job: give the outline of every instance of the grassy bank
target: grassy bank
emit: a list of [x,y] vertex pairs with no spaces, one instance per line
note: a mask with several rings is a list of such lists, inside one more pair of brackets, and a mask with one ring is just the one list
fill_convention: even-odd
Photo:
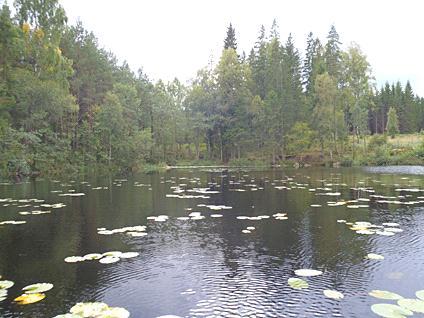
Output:
[[[116,164],[94,163],[88,163],[75,157],[71,160],[37,160],[37,169],[31,169],[34,159],[22,157],[18,160],[9,160],[9,164],[2,167],[2,173],[3,179],[21,179],[25,177],[36,177],[40,176],[60,178],[67,177],[71,178],[83,175],[107,175],[114,174],[125,175],[142,172],[147,174],[164,172],[171,168],[214,167],[250,167],[259,168],[325,166],[370,166],[393,165],[424,165],[424,134],[405,134],[398,135],[393,138],[383,135],[368,136],[364,139],[357,141],[351,138],[345,141],[340,148],[340,153],[336,153],[332,156],[327,152],[321,152],[319,145],[315,144],[302,152],[292,153],[287,153],[284,161],[279,158],[275,160],[265,151],[261,153],[254,152],[245,154],[239,159],[232,159],[227,162],[206,159],[196,160],[181,160],[170,163],[161,162],[153,163],[148,163],[144,161],[135,161],[135,165],[122,167]],[[60,158],[60,154],[52,152],[48,155],[53,158]]]

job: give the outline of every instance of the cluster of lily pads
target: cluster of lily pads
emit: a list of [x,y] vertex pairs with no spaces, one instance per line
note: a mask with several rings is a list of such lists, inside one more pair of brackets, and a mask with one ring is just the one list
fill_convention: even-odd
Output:
[[70,309],[69,313],[57,315],[53,318],[126,318],[130,317],[130,313],[124,308],[118,307],[109,307],[106,303],[100,302],[87,302],[83,303],[78,303]]
[[382,225],[376,225],[369,222],[361,221],[352,222],[348,222],[345,220],[341,219],[336,221],[339,223],[344,223],[349,226],[351,230],[355,231],[358,234],[367,235],[371,235],[375,234],[385,236],[392,236],[403,231],[398,223],[390,222],[382,223]]
[[246,227],[246,229],[242,230],[242,233],[246,234],[250,234],[251,232],[255,230],[255,227],[251,226],[247,226],[249,227]]
[[104,264],[108,264],[117,262],[121,260],[122,259],[126,259],[136,257],[140,254],[137,252],[127,252],[113,251],[109,251],[111,252],[106,252],[102,254],[98,253],[91,253],[84,256],[70,256],[65,258],[64,261],[68,263],[75,263],[79,262],[97,260],[101,263]]
[[156,222],[164,222],[168,220],[170,218],[166,215],[160,215],[156,216],[150,216],[145,219],[150,220],[152,220]]
[[371,306],[371,310],[376,314],[382,317],[391,318],[402,318],[413,315],[415,313],[424,313],[424,290],[420,290],[415,293],[416,298],[407,299],[395,293],[387,291],[379,290],[374,290],[369,293],[369,295],[379,299],[390,300],[396,301],[397,304],[378,303]]
[[[288,284],[291,288],[296,289],[307,289],[309,286],[308,282],[303,279],[295,277],[292,277],[288,279]],[[322,271],[311,269],[299,269],[294,271],[295,275],[303,277],[308,277],[317,276],[322,274]],[[332,290],[326,289],[327,290],[323,290],[323,293],[326,297],[334,299],[339,300],[344,298],[344,295],[340,292],[336,290]]]
[[[25,305],[34,303],[42,300],[46,297],[45,293],[53,288],[53,284],[49,283],[35,283],[37,284],[32,284],[22,288],[23,294],[15,298],[13,301],[20,305]],[[0,280],[0,302],[6,299],[8,294],[8,289],[14,286],[15,282],[8,280]]]
[[97,228],[98,234],[103,235],[111,235],[119,233],[125,233],[133,237],[140,237],[145,236],[147,235],[146,230],[146,226],[138,225],[137,226],[133,226],[125,227],[109,230],[108,229],[103,227],[101,228]]

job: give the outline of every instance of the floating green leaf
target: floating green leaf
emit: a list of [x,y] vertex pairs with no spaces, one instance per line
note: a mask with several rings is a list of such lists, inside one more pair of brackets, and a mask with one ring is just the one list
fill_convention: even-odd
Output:
[[344,295],[342,293],[335,290],[324,290],[323,292],[326,297],[338,300],[344,298]]
[[383,260],[384,258],[384,256],[377,254],[373,253],[369,253],[368,255],[367,253],[367,258],[373,260]]
[[369,295],[375,297],[375,298],[391,300],[398,300],[403,298],[403,297],[395,293],[389,292],[390,291],[378,290],[371,290],[373,291],[369,292]]
[[107,256],[99,260],[100,263],[105,264],[109,264],[114,263],[119,261],[120,259],[119,257]]
[[0,290],[3,289],[7,289],[11,288],[14,284],[14,282],[12,281],[6,280],[2,280],[4,281],[0,281]]
[[311,269],[299,269],[294,271],[297,276],[302,276],[306,277],[313,276],[321,275],[322,273],[322,271]]
[[71,314],[77,315],[77,317],[86,317],[107,318],[128,318],[130,315],[126,309],[118,307],[109,307],[107,304],[99,302],[92,303],[79,303],[72,307],[70,311]]
[[415,293],[417,298],[421,300],[424,300],[424,290],[420,290]]
[[304,280],[299,278],[289,278],[288,281],[288,283],[291,288],[298,289],[304,289],[309,287],[308,283]]
[[137,252],[125,252],[127,253],[122,253],[120,256],[120,258],[131,258],[139,256],[139,253]]
[[415,299],[401,299],[399,300],[398,301],[398,305],[405,309],[420,313],[424,313],[424,302],[423,300]]
[[103,257],[103,255],[98,253],[90,253],[92,254],[88,254],[84,256],[83,255],[84,260],[95,260],[99,259]]
[[391,304],[375,304],[371,306],[371,310],[376,314],[382,317],[389,318],[404,318],[405,316],[409,316],[413,314],[414,313],[409,310],[405,309],[399,306]]
[[38,283],[30,285],[29,285],[25,287],[22,289],[26,294],[43,293],[52,289],[53,288],[53,284],[49,283]]

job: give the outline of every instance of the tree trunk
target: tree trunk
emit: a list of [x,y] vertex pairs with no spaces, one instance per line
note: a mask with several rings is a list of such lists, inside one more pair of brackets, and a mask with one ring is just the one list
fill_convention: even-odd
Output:
[[111,133],[109,136],[109,150],[108,163],[109,167],[111,165],[112,153],[111,138]]

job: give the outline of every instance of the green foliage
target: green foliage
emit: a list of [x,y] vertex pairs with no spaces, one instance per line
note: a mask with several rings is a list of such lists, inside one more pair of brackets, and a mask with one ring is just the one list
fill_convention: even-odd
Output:
[[237,44],[236,40],[235,29],[233,28],[231,22],[227,30],[227,34],[224,43],[224,49],[228,49],[231,48],[235,50],[236,52],[237,48]]
[[409,81],[404,87],[398,82],[375,91],[370,65],[358,45],[354,44],[343,51],[338,33],[333,25],[326,40],[322,42],[312,34],[308,35],[305,59],[295,46],[291,33],[286,41],[281,41],[277,22],[273,21],[269,35],[261,26],[258,38],[248,57],[238,55],[235,30],[230,23],[219,62],[200,70],[188,86],[175,79],[167,83],[160,80],[154,83],[140,70],[136,75],[126,62],[119,63],[113,54],[102,49],[93,33],[86,30],[79,21],[75,26],[66,26],[67,17],[58,0],[33,1],[29,0],[15,0],[16,17],[12,18],[10,9],[5,3],[0,10],[0,171],[4,176],[15,177],[43,174],[58,175],[79,173],[90,169],[127,172],[164,170],[164,163],[187,162],[258,166],[285,162],[286,155],[318,158],[323,162],[340,160],[346,164],[380,164],[423,161],[423,146],[397,150],[379,136],[373,136],[367,145],[367,134],[382,134],[387,130],[393,136],[398,133],[417,132],[424,128],[424,99],[414,95]]
[[395,135],[399,133],[399,126],[398,117],[395,108],[391,107],[388,114],[387,126],[386,129],[388,134],[393,138],[395,137]]
[[289,133],[287,138],[288,140],[288,149],[289,153],[294,153],[292,154],[300,155],[306,153],[311,147],[317,135],[316,132],[310,129],[308,124],[303,122],[297,122],[292,128]]

